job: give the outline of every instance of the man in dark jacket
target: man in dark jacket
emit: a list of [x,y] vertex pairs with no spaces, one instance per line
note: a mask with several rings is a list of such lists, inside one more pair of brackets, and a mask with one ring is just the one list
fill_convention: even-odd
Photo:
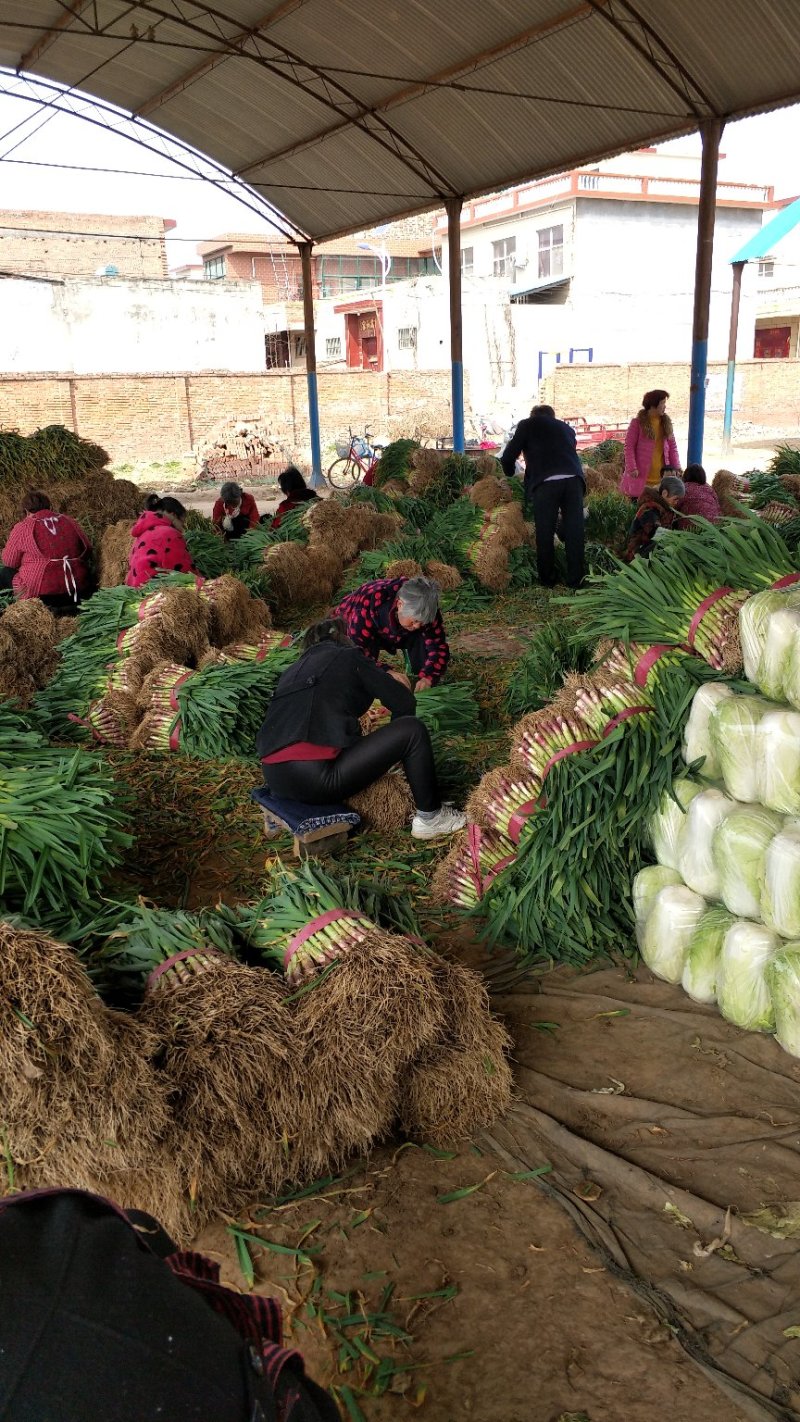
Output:
[[554,539],[561,515],[567,562],[567,581],[570,587],[579,587],[584,575],[584,506],[585,476],[577,453],[575,432],[568,424],[557,419],[551,406],[541,405],[532,409],[530,418],[520,421],[501,457],[501,464],[507,476],[512,478],[519,455],[524,457],[526,469],[524,484],[526,502],[532,506],[535,521],[538,575],[542,586],[554,586],[555,580]]

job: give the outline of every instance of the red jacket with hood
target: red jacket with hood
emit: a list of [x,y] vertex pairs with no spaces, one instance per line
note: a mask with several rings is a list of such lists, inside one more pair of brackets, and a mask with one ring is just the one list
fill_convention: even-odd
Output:
[[193,572],[191,558],[183,534],[166,514],[148,510],[141,515],[131,530],[133,545],[129,559],[129,569],[125,584],[135,587],[142,586],[159,572]]

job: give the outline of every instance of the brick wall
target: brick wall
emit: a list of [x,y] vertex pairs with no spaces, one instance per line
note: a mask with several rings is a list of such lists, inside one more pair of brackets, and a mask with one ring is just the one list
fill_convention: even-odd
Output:
[[164,241],[165,219],[153,216],[128,217],[104,214],[78,214],[58,212],[0,210],[0,271],[31,275],[58,276],[93,276],[99,269],[108,265],[116,266],[121,276],[145,278],[165,278],[168,273]]
[[[640,407],[643,393],[648,389],[661,388],[670,391],[669,411],[676,425],[685,425],[689,408],[690,367],[688,363],[625,365],[560,365],[544,382],[548,400],[558,413],[568,417],[580,415],[591,421],[606,419],[616,421],[630,419]],[[734,411],[734,420],[795,430],[800,422],[800,360],[744,360],[737,362]],[[710,417],[722,416],[727,366],[722,361],[709,364],[707,398],[707,412]]]
[[[237,418],[261,419],[284,449],[307,461],[310,441],[305,376],[280,371],[255,375],[221,374],[152,376],[0,375],[0,428],[17,428],[25,434],[50,423],[61,423],[107,448],[114,462],[166,461],[187,456],[220,425]],[[402,372],[322,371],[318,379],[323,446],[347,436],[348,426],[394,436],[434,425],[429,433],[448,433],[450,398],[450,371]]]

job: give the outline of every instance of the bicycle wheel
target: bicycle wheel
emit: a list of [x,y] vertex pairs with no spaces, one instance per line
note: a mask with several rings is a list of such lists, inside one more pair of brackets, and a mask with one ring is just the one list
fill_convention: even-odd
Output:
[[334,461],[329,468],[327,474],[328,481],[333,489],[341,491],[349,491],[360,482],[361,470],[357,462],[347,457],[343,457]]

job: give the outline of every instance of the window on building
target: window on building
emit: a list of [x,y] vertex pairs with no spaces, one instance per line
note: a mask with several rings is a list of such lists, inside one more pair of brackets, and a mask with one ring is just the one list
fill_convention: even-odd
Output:
[[516,247],[516,237],[510,237],[492,242],[493,254],[493,276],[503,278],[512,278],[514,271]]
[[297,359],[303,359],[306,355],[306,340],[305,335],[293,335],[292,340],[294,355]]
[[563,275],[563,225],[542,229],[538,234],[539,249],[538,258],[538,275],[539,279]]
[[760,259],[758,265],[758,274],[759,278],[771,279],[774,277],[775,263],[773,258]]
[[207,279],[220,279],[225,277],[225,260],[224,256],[216,256],[204,259],[204,277]]
[[326,358],[334,360],[342,358],[342,342],[341,337],[327,337],[325,345]]
[[461,248],[461,270],[463,275],[472,275],[474,268],[474,247]]
[[398,328],[398,349],[403,350],[415,350],[417,345],[417,327],[406,327],[404,328]]

